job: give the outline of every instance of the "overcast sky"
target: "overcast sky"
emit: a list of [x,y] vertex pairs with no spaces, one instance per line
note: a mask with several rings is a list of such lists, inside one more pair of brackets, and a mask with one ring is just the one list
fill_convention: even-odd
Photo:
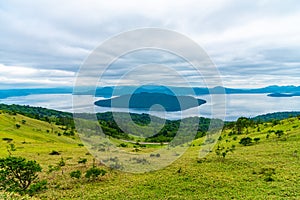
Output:
[[[270,85],[300,85],[300,4],[298,0],[261,0],[257,1],[249,0],[212,0],[208,1],[190,0],[179,1],[169,0],[153,0],[149,1],[135,0],[118,1],[114,0],[104,1],[93,0],[69,1],[38,1],[34,0],[20,1],[9,0],[11,1],[0,0],[0,88],[11,88],[72,86],[78,69],[92,51],[103,42],[115,35],[128,30],[146,27],[164,28],[178,32],[187,36],[204,48],[220,72],[224,86],[238,88],[255,88]],[[163,54],[144,52],[143,56],[139,54],[125,57],[115,65],[111,79],[107,83],[112,83],[126,71],[125,67],[131,64],[148,64],[156,60],[158,64],[185,65],[179,60]],[[194,74],[188,71],[189,67],[182,69],[187,79],[195,80]],[[194,81],[195,86],[203,86],[199,80],[199,85]],[[137,57],[142,59],[135,61]]]

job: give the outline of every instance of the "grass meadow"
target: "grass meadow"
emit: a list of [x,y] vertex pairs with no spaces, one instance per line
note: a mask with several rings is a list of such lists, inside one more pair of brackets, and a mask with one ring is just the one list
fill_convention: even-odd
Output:
[[[263,123],[257,126],[247,128],[242,134],[232,134],[233,130],[229,128],[225,129],[214,149],[204,158],[197,158],[203,142],[201,138],[194,141],[184,155],[167,167],[157,171],[139,174],[132,174],[110,169],[105,166],[99,164],[82,144],[78,136],[62,136],[62,128],[53,124],[33,119],[20,115],[12,115],[2,112],[0,116],[0,157],[6,157],[10,153],[15,156],[21,156],[31,160],[35,160],[42,166],[43,170],[39,175],[41,179],[48,179],[48,189],[32,197],[0,192],[0,199],[137,199],[252,199],[300,199],[300,120],[296,118],[288,118],[275,125],[271,123]],[[69,172],[76,170],[85,171],[94,164],[106,170],[107,174],[93,181],[88,180],[84,178],[76,179],[70,177]],[[234,150],[227,153],[225,157],[215,154],[217,146],[225,148],[235,146]],[[260,138],[246,146],[239,143],[241,139],[246,137]],[[62,158],[66,163],[60,170],[49,172],[52,166],[57,165]],[[141,153],[150,151],[159,147],[152,145],[141,148]],[[129,152],[134,149],[133,145],[128,143],[126,148]],[[279,137],[274,133],[278,130],[282,130],[284,134]],[[77,163],[82,159],[87,159],[87,163]],[[54,151],[60,155],[49,155]],[[11,149],[11,143],[16,149]],[[21,127],[16,127],[17,123]]]

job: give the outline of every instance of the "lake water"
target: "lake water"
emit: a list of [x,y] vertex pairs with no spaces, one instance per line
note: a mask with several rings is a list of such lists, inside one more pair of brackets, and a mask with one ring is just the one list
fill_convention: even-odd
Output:
[[[226,112],[225,119],[230,121],[235,120],[240,116],[251,117],[268,113],[284,111],[300,111],[300,97],[276,98],[267,96],[267,94],[230,94],[225,96],[226,102]],[[72,94],[43,94],[41,95],[33,95],[13,97],[2,99],[0,99],[0,103],[11,104],[15,104],[36,106],[63,111],[73,112],[72,99]],[[196,97],[206,100],[206,104],[202,105],[198,108],[194,108],[181,112],[158,112],[152,111],[150,114],[171,119],[178,119],[182,116],[186,117],[198,115],[205,117],[212,117],[211,111],[213,103],[209,94]],[[85,95],[80,97],[81,99],[80,103],[76,107],[76,112],[101,112],[112,111],[111,108],[103,108],[92,105],[88,105],[89,100],[97,101],[104,98],[95,98],[91,96]],[[130,109],[129,112],[140,113],[145,113],[145,111]],[[128,109],[112,109],[115,111],[128,112]]]

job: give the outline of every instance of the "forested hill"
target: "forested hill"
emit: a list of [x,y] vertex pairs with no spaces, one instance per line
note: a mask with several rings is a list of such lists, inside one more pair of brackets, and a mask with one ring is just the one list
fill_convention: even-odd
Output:
[[[73,114],[71,113],[54,110],[38,107],[25,106],[17,105],[10,105],[0,104],[0,110],[5,111],[11,114],[20,114],[32,118],[68,127],[70,130],[75,129],[75,125],[73,119]],[[118,127],[111,112],[104,113],[97,113],[97,117],[100,122],[101,127],[105,134],[119,139],[130,139],[130,134],[125,132]],[[179,120],[166,120],[165,125],[158,133],[152,136],[147,138],[147,142],[167,142],[172,140],[176,134],[181,121]],[[300,112],[277,112],[279,113],[274,113],[263,115],[258,116],[251,119],[246,119],[254,123],[259,122],[266,122],[274,120],[280,120],[296,116],[300,116]],[[150,115],[146,114],[138,114],[130,113],[131,117],[134,122],[139,125],[144,126],[148,125],[150,121]],[[205,134],[209,127],[210,119],[201,117],[199,117],[199,125],[197,134],[195,138],[201,137]],[[122,118],[126,114],[122,113],[116,113]],[[154,121],[156,121],[160,119],[157,117],[151,116]],[[231,126],[233,122],[231,123],[225,123],[229,126]]]
[[[58,111],[39,107],[24,106],[18,105],[10,105],[0,104],[0,110],[7,112],[13,115],[20,114],[32,118],[44,121],[58,125],[62,125],[67,127],[72,130],[75,129],[75,126],[72,113]],[[109,136],[120,139],[131,139],[129,135],[119,128],[115,121],[111,112],[107,112],[105,113],[97,113],[97,117],[100,123],[100,125],[104,133]],[[172,140],[176,134],[178,130],[180,124],[180,120],[166,120],[164,127],[156,134],[146,139],[149,142],[167,142]],[[148,125],[150,122],[150,115],[146,114],[138,114],[130,113],[131,117],[134,122],[139,125],[144,126]],[[210,119],[201,117],[199,117],[199,123],[198,132],[196,137],[202,137],[208,129],[210,123]],[[125,120],[125,113],[114,113]],[[159,121],[160,118],[152,116],[151,117],[155,121]],[[88,114],[79,114],[76,116],[84,115],[84,119]],[[185,121],[189,121],[187,118]]]
[[55,118],[68,118],[72,119],[73,117],[72,113],[64,112],[51,109],[44,108],[40,107],[34,107],[26,105],[17,105],[13,104],[13,105],[0,104],[0,110],[6,111],[11,113],[12,114],[21,114],[28,117],[40,120],[49,122]]
[[262,115],[257,116],[253,118],[252,119],[252,120],[257,121],[268,122],[274,120],[281,120],[289,118],[294,117],[300,116],[300,112],[298,111],[293,111],[291,112],[280,112],[270,113]]

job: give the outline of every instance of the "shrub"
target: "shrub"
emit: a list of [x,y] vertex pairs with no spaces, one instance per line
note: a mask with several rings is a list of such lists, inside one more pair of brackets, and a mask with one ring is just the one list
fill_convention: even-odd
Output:
[[150,157],[155,157],[159,158],[161,155],[159,153],[155,154],[152,153],[151,152]]
[[254,138],[254,140],[257,144],[260,140],[260,138]]
[[49,165],[48,168],[47,174],[48,173],[52,173],[54,171],[59,171],[60,169],[60,167],[58,166]]
[[275,133],[275,135],[279,138],[284,134],[283,130],[277,130]]
[[32,196],[36,193],[40,191],[48,189],[47,188],[47,181],[45,180],[43,180],[36,183],[37,184],[32,184],[29,188],[27,193],[31,196]]
[[127,147],[128,145],[124,143],[122,143],[118,146],[121,147]]
[[60,155],[60,153],[58,151],[52,150],[53,151],[48,154],[50,155]]
[[235,145],[233,145],[230,147],[224,148],[226,147],[221,147],[218,145],[217,149],[215,151],[216,155],[217,155],[223,158],[224,160],[225,158],[227,154],[227,153],[231,152],[232,153],[235,149]]
[[82,171],[77,170],[76,171],[72,171],[70,174],[71,179],[72,178],[76,178],[77,179],[81,178],[82,173],[80,172]]
[[46,182],[44,181],[39,182],[37,172],[41,172],[42,170],[41,166],[35,161],[28,161],[24,158],[20,157],[13,157],[9,156],[9,157],[0,159],[0,189],[5,190],[11,192],[17,192],[21,194],[27,193],[32,194],[41,190],[45,188]]
[[15,124],[16,128],[18,129],[22,126],[20,124]]
[[273,168],[262,168],[260,172],[258,172],[264,176],[264,180],[268,182],[274,181],[274,178],[272,177],[275,173],[275,169]]
[[87,160],[86,158],[81,158],[78,160],[78,164],[82,164],[80,163],[85,164],[86,164]]
[[11,138],[2,138],[3,142],[4,141],[10,142],[14,140]]
[[93,167],[88,170],[86,172],[85,176],[87,179],[94,180],[99,176],[102,175],[100,176],[104,176],[107,172],[105,170],[94,167]]
[[246,146],[248,146],[252,144],[252,138],[248,137],[244,137],[246,138],[242,138],[239,143],[240,144]]
[[139,157],[131,159],[133,160],[137,163],[145,165],[143,164],[149,164],[149,160],[148,162],[146,158],[137,158]]

